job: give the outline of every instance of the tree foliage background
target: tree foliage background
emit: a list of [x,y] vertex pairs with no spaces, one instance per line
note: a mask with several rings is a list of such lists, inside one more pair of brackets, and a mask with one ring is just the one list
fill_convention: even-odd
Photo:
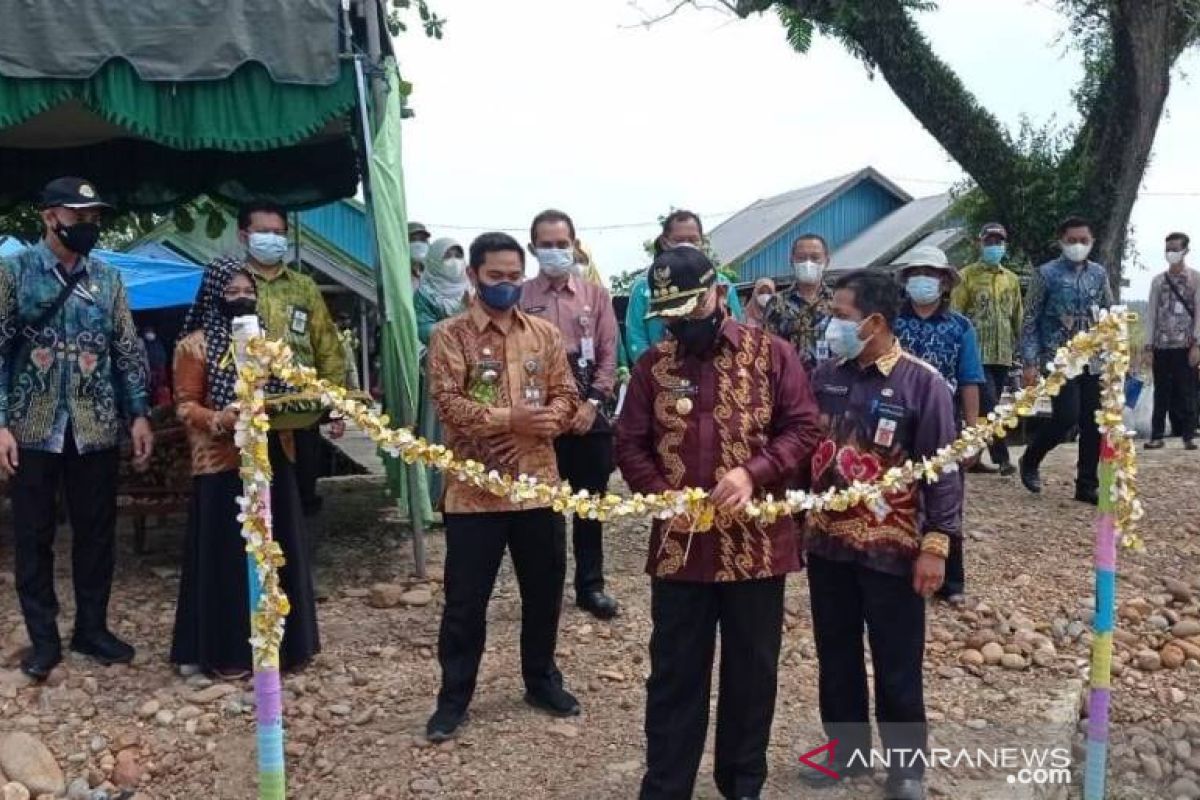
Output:
[[1025,118],[1013,131],[996,118],[934,49],[917,24],[921,13],[936,13],[937,3],[929,0],[658,0],[660,14],[648,13],[648,22],[658,21],[687,7],[715,8],[744,17],[766,13],[778,15],[790,46],[806,54],[817,36],[832,38],[866,66],[870,78],[881,77],[909,110],[970,177],[970,184],[959,188],[962,210],[973,223],[993,218],[1008,226],[1014,253],[1035,263],[1055,257],[1056,224],[1071,213],[1091,219],[1098,240],[1092,257],[1106,265],[1117,288],[1129,247],[1129,219],[1148,163],[1177,60],[1200,36],[1200,0],[1052,0],[1064,19],[1063,40],[1081,57],[1085,75],[1072,95],[1080,117],[1074,122],[1037,125]]

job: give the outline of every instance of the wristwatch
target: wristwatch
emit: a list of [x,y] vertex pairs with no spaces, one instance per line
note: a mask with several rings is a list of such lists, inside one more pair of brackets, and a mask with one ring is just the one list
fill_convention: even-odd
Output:
[[597,409],[599,409],[601,404],[599,400],[595,398],[587,398],[587,402],[592,405]]

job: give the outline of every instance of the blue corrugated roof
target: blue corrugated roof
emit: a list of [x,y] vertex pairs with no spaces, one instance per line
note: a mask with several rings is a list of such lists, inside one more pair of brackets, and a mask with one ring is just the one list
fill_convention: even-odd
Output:
[[302,228],[312,232],[355,260],[362,269],[370,271],[374,262],[374,253],[365,212],[361,205],[352,201],[343,200],[299,213]]

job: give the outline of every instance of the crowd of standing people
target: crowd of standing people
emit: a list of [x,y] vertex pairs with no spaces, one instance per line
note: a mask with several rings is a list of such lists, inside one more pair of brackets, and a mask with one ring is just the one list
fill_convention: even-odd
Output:
[[[1089,259],[1094,235],[1086,219],[1067,218],[1058,229],[1061,257],[1035,268],[1027,287],[1006,266],[1008,231],[992,222],[978,232],[978,260],[960,270],[935,246],[914,247],[890,270],[862,269],[829,276],[830,247],[818,233],[800,234],[792,244],[790,283],[758,280],[743,303],[709,256],[701,218],[684,210],[666,217],[650,264],[632,287],[624,328],[568,213],[551,209],[534,216],[525,245],[505,233],[485,233],[466,246],[414,222],[409,229],[423,370],[420,433],[493,470],[602,494],[616,469],[635,493],[698,487],[711,493],[711,512],[651,521],[647,557],[652,627],[645,721],[647,759],[642,798],[690,798],[704,750],[719,629],[714,778],[726,798],[757,798],[764,786],[782,633],[785,576],[806,566],[819,667],[820,715],[828,734],[841,742],[829,767],[843,777],[870,771],[872,738],[864,630],[870,644],[878,734],[888,752],[920,754],[927,741],[922,672],[927,599],[962,603],[966,592],[962,529],[966,476],[913,484],[885,495],[886,507],[825,511],[767,521],[740,513],[754,496],[796,489],[823,491],[875,480],[893,465],[934,455],[996,406],[1017,377],[1033,386],[1056,350],[1114,302],[1105,268]],[[108,664],[132,661],[135,649],[108,630],[107,609],[113,575],[117,445],[128,434],[136,462],[145,463],[155,445],[147,419],[152,377],[165,371],[161,353],[149,360],[117,271],[91,256],[107,206],[87,180],[62,178],[45,187],[42,241],[0,266],[0,466],[12,485],[17,592],[33,646],[20,663],[27,676],[43,681],[62,659],[52,567],[58,491],[63,485],[71,524],[76,617],[70,648]],[[345,349],[314,281],[286,266],[287,214],[271,204],[251,204],[237,215],[243,253],[209,265],[174,352],[174,402],[189,439],[194,480],[170,659],[182,669],[234,679],[250,674],[249,607],[240,525],[233,319],[256,315],[268,337],[288,341],[297,360],[337,384],[346,376]],[[505,550],[512,556],[522,603],[520,651],[526,703],[555,717],[581,713],[554,658],[566,572],[566,519],[537,501],[514,502],[459,481],[434,485],[446,536],[445,599],[438,640],[441,686],[425,732],[432,742],[453,738],[466,721],[486,643],[486,612]],[[1195,449],[1200,273],[1187,267],[1188,237],[1173,233],[1166,241],[1168,269],[1152,283],[1147,344],[1156,378],[1152,449],[1163,447],[1166,418],[1187,449]],[[320,649],[306,515],[317,501],[299,456],[317,434],[309,430],[270,433],[273,527],[286,559],[281,581],[291,603],[281,652],[283,669],[301,669]],[[1079,430],[1075,499],[1097,503],[1099,375],[1092,367],[1068,382],[1015,466],[1003,441],[965,465],[970,473],[1016,474],[1030,492],[1042,491],[1040,468],[1046,454]],[[603,522],[573,518],[574,603],[602,621],[622,613],[605,585]],[[884,794],[902,800],[925,797],[923,759],[891,761]],[[824,771],[801,775],[816,787],[834,782]],[[527,279],[526,257],[536,260],[538,274]]]

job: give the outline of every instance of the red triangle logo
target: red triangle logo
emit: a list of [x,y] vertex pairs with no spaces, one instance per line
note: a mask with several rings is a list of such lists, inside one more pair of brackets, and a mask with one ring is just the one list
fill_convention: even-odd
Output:
[[[800,763],[836,780],[840,779],[840,775],[829,767],[833,762],[838,739],[834,739],[817,748],[799,756]],[[824,753],[828,753],[827,758],[823,759],[824,763],[819,763],[814,759]]]

